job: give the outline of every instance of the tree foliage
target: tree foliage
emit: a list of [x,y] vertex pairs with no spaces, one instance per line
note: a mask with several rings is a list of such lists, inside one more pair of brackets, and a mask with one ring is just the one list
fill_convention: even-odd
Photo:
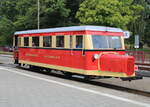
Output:
[[144,34],[144,38],[143,42],[146,43],[147,43],[147,44],[150,48],[150,0],[149,2],[149,6],[146,7],[145,12],[146,15],[144,19],[145,23]]
[[[146,1],[145,3],[145,0],[134,0],[133,4],[137,4],[140,5],[144,7],[144,10],[140,12],[139,10],[139,12],[135,12],[134,15],[138,15],[139,17],[135,20],[131,21],[128,25],[129,32],[130,31],[131,31],[133,35],[138,35],[140,36],[140,40],[141,48],[143,44],[148,42],[146,41],[150,39],[146,38],[149,36],[147,35],[146,34],[150,31],[148,30],[150,27],[148,26],[148,22],[150,13],[150,9]],[[134,36],[133,36],[127,41],[130,43],[134,43]],[[150,36],[150,33],[149,34]]]
[[0,46],[5,46],[7,43],[7,45],[11,45],[13,39],[12,39],[14,31],[15,31],[15,28],[12,22],[13,21],[11,21],[5,17],[3,17],[0,21]]
[[15,9],[16,7],[17,0],[1,0],[0,3],[0,17],[5,17],[10,20],[13,21],[17,20],[15,18],[17,17],[15,17],[17,13],[17,10]]
[[[38,9],[37,4],[37,0],[1,0],[0,3],[0,19],[1,25],[0,32],[1,30],[0,40],[5,42],[6,44],[7,45],[13,42],[6,42],[6,38],[9,40],[7,41],[11,41],[10,38],[12,35],[12,31],[15,31],[14,28],[17,30],[36,29],[37,29],[37,11]],[[67,20],[69,15],[70,9],[66,8],[66,1],[64,0],[40,0],[40,28],[46,28],[60,26],[64,26],[67,24]],[[3,44],[2,41],[1,44]],[[11,28],[12,26],[13,28]],[[9,34],[9,38],[8,36]],[[7,26],[9,27],[6,27]],[[8,32],[5,32],[6,31]]]
[[75,19],[76,13],[78,11],[80,4],[84,1],[86,0],[66,0],[66,8],[70,9],[70,13],[67,24],[70,25],[79,25],[79,21],[76,17]]
[[[66,20],[69,14],[69,9],[65,8],[65,1],[63,0],[41,0],[40,3],[40,27],[42,28],[51,27],[60,26],[64,26],[66,22]],[[17,21],[13,24],[15,24],[17,28],[24,29],[36,29],[37,27],[37,1],[35,0],[20,0],[22,1],[18,1],[17,4],[16,8],[19,14],[17,14]]]
[[83,24],[92,24],[110,26],[119,27],[125,29],[127,29],[127,25],[132,21],[136,20],[139,16],[140,18],[139,14],[135,14],[141,12],[143,9],[144,8],[140,5],[133,5],[133,0],[85,0],[80,6],[79,11],[78,11],[76,16],[80,21]]

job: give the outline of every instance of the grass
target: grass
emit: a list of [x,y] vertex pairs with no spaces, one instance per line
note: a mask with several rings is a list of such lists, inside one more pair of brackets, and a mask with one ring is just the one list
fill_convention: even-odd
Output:
[[13,55],[13,52],[10,52],[0,51],[0,54],[12,55]]

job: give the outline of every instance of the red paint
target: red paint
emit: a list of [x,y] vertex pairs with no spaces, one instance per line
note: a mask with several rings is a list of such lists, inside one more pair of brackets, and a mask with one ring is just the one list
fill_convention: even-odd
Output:
[[[77,69],[92,70],[99,70],[98,67],[98,60],[93,60],[93,55],[96,54],[100,54],[107,51],[86,51],[84,56],[83,54],[82,56],[82,51],[61,50],[49,49],[38,49],[24,48],[20,48],[19,51],[19,59],[22,60],[39,63],[54,65],[73,68]],[[118,54],[119,55],[113,54],[105,54],[100,57],[100,69],[101,71],[118,72],[124,72],[128,75],[132,75],[134,73],[134,69],[131,68],[134,68],[134,58],[130,56],[124,56],[124,53],[126,52],[120,51],[116,51]],[[109,52],[111,53],[115,51],[113,51]],[[130,62],[128,61],[131,60]]]
[[13,56],[15,60],[18,60],[19,55],[18,50],[15,49],[13,52],[14,52],[14,55]]
[[[55,65],[63,66],[65,67],[69,67],[81,69],[86,69],[84,68],[85,62],[85,56],[82,56],[82,52],[80,51],[75,51],[71,52],[71,50],[57,50],[41,49],[36,49],[24,48],[20,48],[19,51],[19,59],[22,60],[34,62],[39,63],[41,63]],[[80,60],[80,63],[79,60],[75,60],[77,59],[81,59]]]
[[102,71],[106,71],[117,72],[123,72],[127,74],[129,76],[134,74],[134,58],[131,56],[118,55],[114,54],[104,54],[106,55],[102,55],[100,58],[100,66]]

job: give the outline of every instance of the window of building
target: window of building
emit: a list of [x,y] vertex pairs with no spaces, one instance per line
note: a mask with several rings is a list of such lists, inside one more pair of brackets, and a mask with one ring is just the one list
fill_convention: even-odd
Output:
[[50,36],[44,36],[43,39],[43,46],[46,47],[51,47],[52,43],[52,37]]
[[64,47],[64,36],[57,36],[56,39],[56,47]]
[[39,47],[39,37],[32,37],[32,44],[33,48],[34,46]]
[[28,37],[24,37],[24,46],[29,46],[29,38]]
[[76,48],[82,48],[83,46],[83,36],[76,36]]

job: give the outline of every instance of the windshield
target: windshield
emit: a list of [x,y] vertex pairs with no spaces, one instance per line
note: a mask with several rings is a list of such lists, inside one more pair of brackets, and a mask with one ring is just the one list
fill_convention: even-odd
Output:
[[93,47],[93,48],[106,49],[118,49],[122,48],[121,39],[121,37],[119,36],[104,36],[96,35],[92,35]]

